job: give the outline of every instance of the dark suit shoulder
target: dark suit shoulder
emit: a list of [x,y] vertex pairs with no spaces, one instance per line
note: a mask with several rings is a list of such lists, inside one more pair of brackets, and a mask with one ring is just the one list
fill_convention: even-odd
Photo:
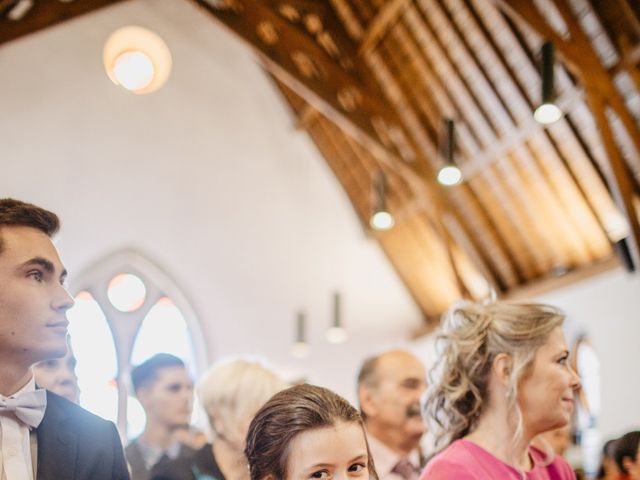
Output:
[[38,446],[38,480],[58,480],[63,478],[70,480],[123,480],[129,478],[120,438],[114,424],[91,413],[79,406],[47,390],[47,404],[43,420],[36,430]]
[[212,476],[215,480],[225,480],[216,462],[212,452],[212,444],[207,444],[200,449],[196,451],[191,455],[182,457],[157,465],[152,469],[151,476],[151,480],[179,480],[196,479],[196,473]]
[[71,425],[77,426],[82,429],[87,428],[110,429],[111,431],[113,423],[98,416],[88,411],[76,404],[47,390],[47,407],[44,421],[49,417],[58,421],[64,421]]

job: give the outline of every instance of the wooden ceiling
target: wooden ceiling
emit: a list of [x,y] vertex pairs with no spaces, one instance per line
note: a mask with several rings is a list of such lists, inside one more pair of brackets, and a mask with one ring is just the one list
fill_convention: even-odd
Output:
[[[530,294],[619,264],[640,267],[640,1],[627,0],[191,0],[201,6],[205,14],[233,31],[251,46],[291,108],[298,128],[307,131],[345,189],[364,228],[377,239],[431,325],[452,301],[462,297],[483,299],[492,293],[500,297]],[[0,43],[113,2],[108,0],[38,0],[20,16],[14,14],[24,0],[0,0]],[[556,51],[555,80],[558,103],[565,115],[557,122],[544,128],[531,116],[541,97],[539,50],[544,41],[553,41]],[[442,128],[444,118],[453,118],[456,126],[455,158],[464,173],[464,183],[446,189],[435,182],[436,171],[443,165]],[[393,230],[376,233],[367,227],[373,204],[373,183],[379,171],[384,171],[388,180],[387,204],[396,221]]]

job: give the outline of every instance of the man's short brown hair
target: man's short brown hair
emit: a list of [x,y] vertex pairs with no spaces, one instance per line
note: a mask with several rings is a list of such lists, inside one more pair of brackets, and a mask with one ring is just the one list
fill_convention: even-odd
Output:
[[59,230],[60,224],[58,217],[53,213],[35,205],[10,198],[0,199],[0,253],[2,252],[3,244],[1,234],[1,228],[4,226],[22,226],[31,227],[39,230],[51,237]]

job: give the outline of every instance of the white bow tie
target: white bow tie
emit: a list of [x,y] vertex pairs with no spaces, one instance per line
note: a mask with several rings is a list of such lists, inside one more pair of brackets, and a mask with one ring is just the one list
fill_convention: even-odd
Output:
[[0,396],[0,412],[13,412],[15,416],[31,428],[37,428],[44,416],[47,402],[45,389],[38,389],[34,391],[20,393],[9,397]]

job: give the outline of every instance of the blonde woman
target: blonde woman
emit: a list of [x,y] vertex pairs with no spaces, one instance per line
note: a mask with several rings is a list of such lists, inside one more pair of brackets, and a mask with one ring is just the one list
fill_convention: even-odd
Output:
[[576,392],[580,386],[579,378],[567,362],[569,354],[561,328],[564,316],[560,311],[550,306],[535,304],[511,304],[498,302],[489,305],[461,304],[452,308],[443,318],[442,355],[434,373],[438,378],[428,389],[422,413],[439,445],[446,447],[430,461],[421,476],[421,480],[462,480],[509,479],[562,480],[575,478],[570,466],[561,458],[532,446],[531,441],[540,433],[567,425],[573,411]]
[[163,463],[155,467],[150,477],[154,480],[248,480],[249,476],[246,460],[244,456],[245,438],[249,425],[254,415],[271,396],[285,387],[283,381],[274,373],[259,362],[241,359],[220,360],[210,368],[199,382],[198,393],[201,404],[207,414],[214,438],[213,444],[206,444],[191,457],[187,457]]

